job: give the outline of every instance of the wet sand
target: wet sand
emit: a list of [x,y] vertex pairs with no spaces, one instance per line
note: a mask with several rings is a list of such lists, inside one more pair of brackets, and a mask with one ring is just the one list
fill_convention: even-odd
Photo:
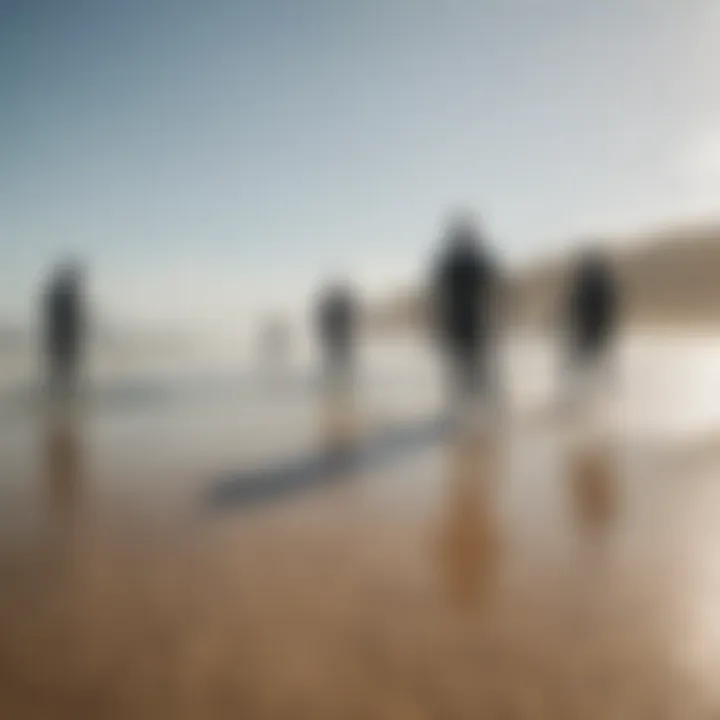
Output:
[[[412,444],[377,463],[362,458],[313,469],[324,481],[248,504],[241,495],[217,505],[210,492],[230,469],[238,482],[249,467],[276,467],[279,459],[345,448],[373,430],[363,403],[322,399],[296,410],[294,432],[242,436],[229,414],[207,438],[205,454],[162,444],[157,420],[125,431],[102,429],[89,412],[39,414],[5,456],[0,550],[0,718],[473,718],[714,717],[720,706],[715,683],[720,665],[720,565],[716,559],[720,533],[720,448],[712,428],[676,443],[630,432],[622,400],[619,411],[539,412]],[[642,378],[627,377],[623,387],[641,385]],[[679,414],[668,401],[665,412]]]

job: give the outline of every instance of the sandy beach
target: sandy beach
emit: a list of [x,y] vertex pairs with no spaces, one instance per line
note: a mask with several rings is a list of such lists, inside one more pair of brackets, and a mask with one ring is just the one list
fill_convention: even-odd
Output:
[[[3,418],[0,552],[0,718],[479,718],[703,718],[720,711],[715,681],[720,660],[718,541],[720,425],[716,404],[720,342],[713,337],[632,337],[623,345],[615,392],[572,414],[560,412],[554,401],[553,355],[544,344],[508,352],[508,389],[512,410],[504,419],[458,435],[435,427],[442,396],[434,360],[411,346],[369,350],[353,399],[332,404],[305,375],[266,385],[226,376],[151,393],[147,385],[124,385],[124,392],[97,391],[67,414],[30,400]],[[363,450],[351,456],[335,453],[348,438]]]

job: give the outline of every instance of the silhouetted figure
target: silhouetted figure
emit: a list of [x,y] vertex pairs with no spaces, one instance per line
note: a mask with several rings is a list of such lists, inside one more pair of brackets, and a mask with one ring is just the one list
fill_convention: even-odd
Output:
[[499,303],[499,273],[493,258],[484,246],[478,232],[469,221],[460,221],[453,224],[447,238],[447,245],[437,262],[434,274],[431,302],[434,328],[449,367],[454,400],[483,391],[497,392],[494,363],[496,359]]
[[355,300],[348,285],[341,283],[335,283],[328,288],[321,297],[318,305],[317,328],[320,343],[323,351],[325,371],[329,378],[335,379],[342,378],[347,379],[351,369],[357,322],[357,309]]
[[55,273],[46,292],[44,312],[44,331],[45,353],[48,365],[50,392],[68,394],[73,393],[77,386],[85,335],[84,313],[81,286],[81,273],[79,267],[72,262],[60,267]]
[[589,249],[584,252],[580,259],[570,290],[567,301],[567,325],[569,361],[569,368],[572,375],[598,369],[599,365],[608,362],[618,323],[618,288],[613,270],[609,262],[599,250]]
[[281,315],[267,320],[261,329],[260,343],[261,361],[265,369],[271,372],[281,370],[286,364],[289,358],[291,342],[291,331],[288,323]]

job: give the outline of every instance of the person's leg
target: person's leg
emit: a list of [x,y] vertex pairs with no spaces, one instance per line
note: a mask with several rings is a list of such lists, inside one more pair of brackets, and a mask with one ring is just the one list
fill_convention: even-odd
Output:
[[605,394],[616,392],[619,385],[619,376],[618,361],[616,355],[616,351],[612,338],[606,338],[598,354],[598,383]]
[[47,366],[47,392],[51,398],[55,398],[59,395],[62,384],[62,373],[59,360],[56,356],[52,355],[48,357]]
[[568,343],[562,367],[562,402],[567,407],[573,407],[583,400],[587,386],[588,362],[588,347],[585,338],[579,337],[571,337]]
[[597,400],[606,395],[613,389],[614,383],[613,353],[612,342],[609,329],[600,325],[592,329],[588,338],[586,351],[588,370],[588,384],[593,396],[593,400]]
[[445,379],[447,403],[451,409],[456,408],[462,397],[463,393],[463,366],[461,354],[454,348],[447,351],[444,358],[445,368]]
[[77,352],[73,349],[69,349],[63,356],[63,379],[64,391],[68,398],[74,397],[78,389],[79,375],[79,365]]
[[52,405],[62,408],[66,408],[74,396],[75,386],[75,382],[73,358],[66,353],[60,352],[55,352],[48,359],[48,397]]
[[497,398],[494,383],[492,360],[488,347],[483,344],[475,344],[465,348],[462,357],[462,393],[461,404],[463,417],[467,422],[469,428],[473,428],[490,412],[496,409],[495,404]]
[[343,362],[343,357],[341,348],[337,342],[326,341],[323,348],[322,366],[324,384],[329,388],[336,388],[339,384],[342,376]]
[[445,411],[448,421],[454,424],[460,415],[466,392],[465,365],[462,352],[457,346],[445,347],[442,358],[444,374]]
[[480,355],[478,366],[480,377],[480,386],[485,400],[489,401],[494,412],[502,412],[506,402],[505,389],[503,384],[501,351],[497,341],[493,338],[483,349]]

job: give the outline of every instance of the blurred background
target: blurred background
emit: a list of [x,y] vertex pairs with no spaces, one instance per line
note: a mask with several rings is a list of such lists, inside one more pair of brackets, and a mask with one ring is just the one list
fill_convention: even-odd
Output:
[[[716,128],[714,41],[718,12],[713,2],[636,4],[547,2],[533,5],[453,2],[441,9],[430,3],[309,4],[214,2],[206,9],[189,2],[24,3],[5,0],[1,9],[3,118],[2,135],[2,317],[4,344],[15,345],[34,327],[37,290],[52,263],[69,252],[80,257],[90,270],[95,336],[99,345],[121,340],[137,349],[164,344],[167,335],[229,337],[241,349],[260,314],[280,311],[299,323],[313,288],[329,273],[350,273],[378,313],[418,284],[448,208],[465,205],[477,210],[504,261],[521,269],[540,258],[560,256],[580,234],[600,234],[617,247],[638,287],[643,316],[712,314],[700,301],[712,281],[690,282],[701,268],[709,275],[720,161]],[[662,289],[671,274],[674,288],[661,307],[646,276],[657,274]],[[532,271],[525,293],[541,292],[549,273]],[[659,249],[628,250],[658,235],[666,241]]]
[[[716,60],[720,5],[712,0],[541,0],[248,1],[244,0],[0,0],[0,585],[0,714],[4,717],[225,717],[467,717],[467,713],[535,717],[643,716],[696,717],[719,707],[713,684],[720,658],[714,603],[718,598],[716,472],[720,455],[720,65]],[[590,350],[577,340],[580,371],[608,361],[612,381],[574,405],[563,403],[576,378],[565,364],[566,338],[584,325],[570,310],[604,305],[583,295],[588,248],[606,268],[613,311]],[[438,317],[483,316],[492,303],[476,290],[498,279],[502,306],[469,350],[447,348],[435,333]],[[497,392],[502,409],[476,393],[463,368],[468,361]],[[452,258],[452,239],[464,233],[482,250]],[[263,632],[276,639],[277,657],[264,650]],[[437,294],[457,310],[437,315]],[[479,419],[461,413],[468,398]],[[58,380],[73,391],[56,397]]]

